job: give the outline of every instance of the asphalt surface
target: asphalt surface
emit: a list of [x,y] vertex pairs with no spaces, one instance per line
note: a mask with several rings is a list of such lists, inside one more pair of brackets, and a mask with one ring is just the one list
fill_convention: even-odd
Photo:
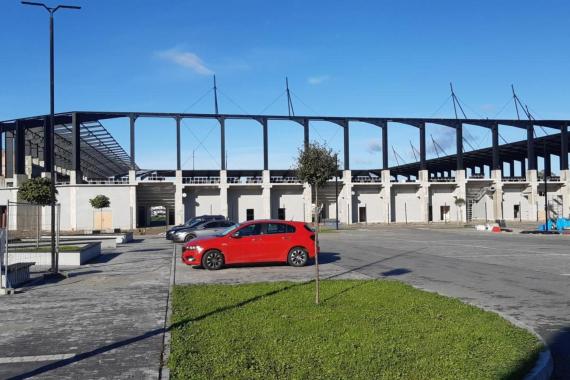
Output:
[[[156,379],[159,374],[173,245],[162,238],[147,238],[106,252],[96,262],[71,271],[72,277],[60,281],[30,286],[20,294],[0,297],[0,379],[15,378]],[[526,236],[518,234],[493,234],[460,229],[453,230],[410,228],[401,227],[375,228],[321,234],[321,278],[393,278],[421,288],[454,297],[484,308],[497,311],[534,329],[549,343],[555,359],[555,379],[570,379],[570,236]],[[288,280],[305,281],[314,278],[314,266],[295,268],[282,265],[232,267],[212,272],[189,267],[181,263],[177,254],[176,277],[177,284],[210,283],[233,283]]]
[[108,250],[95,262],[70,272],[71,278],[30,286],[20,294],[0,297],[0,378],[82,379],[158,379],[163,343],[164,324],[169,285],[172,251],[172,246],[161,239],[148,239],[127,244],[112,250]]

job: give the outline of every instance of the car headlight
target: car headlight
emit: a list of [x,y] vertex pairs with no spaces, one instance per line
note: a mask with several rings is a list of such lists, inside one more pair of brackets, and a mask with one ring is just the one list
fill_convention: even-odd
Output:
[[202,247],[198,245],[188,245],[190,246],[186,246],[186,250],[189,251],[195,251],[199,252],[199,253],[203,251],[203,247]]

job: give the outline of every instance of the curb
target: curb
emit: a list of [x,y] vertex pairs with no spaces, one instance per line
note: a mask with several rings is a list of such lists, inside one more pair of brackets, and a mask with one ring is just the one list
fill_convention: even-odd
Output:
[[522,380],[549,380],[552,374],[553,370],[553,362],[551,354],[548,348],[541,352],[537,361],[533,369]]
[[168,360],[170,353],[171,336],[169,323],[171,319],[172,311],[172,293],[175,282],[176,262],[176,257],[177,245],[174,244],[172,253],[169,285],[166,309],[165,312],[164,331],[163,336],[163,344],[158,379],[162,380],[162,379],[166,380],[170,379],[170,370],[168,366]]

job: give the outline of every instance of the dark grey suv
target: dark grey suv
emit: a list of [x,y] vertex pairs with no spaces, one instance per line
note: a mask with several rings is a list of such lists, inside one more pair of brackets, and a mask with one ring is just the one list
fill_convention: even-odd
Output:
[[229,228],[237,226],[237,224],[231,221],[225,220],[212,220],[210,221],[206,221],[192,227],[183,228],[179,229],[172,234],[171,240],[175,242],[187,242],[197,237],[212,236],[228,229]]
[[182,225],[177,225],[169,229],[166,233],[166,239],[172,240],[172,237],[178,230],[183,229],[194,228],[203,223],[207,221],[220,220],[225,220],[225,217],[222,215],[202,215],[191,218]]

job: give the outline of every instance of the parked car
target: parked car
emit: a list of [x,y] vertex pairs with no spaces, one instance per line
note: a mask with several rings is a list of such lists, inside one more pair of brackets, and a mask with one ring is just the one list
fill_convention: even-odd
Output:
[[167,240],[171,240],[174,233],[180,229],[187,228],[197,227],[198,225],[211,220],[225,220],[225,217],[222,215],[200,215],[202,216],[197,216],[190,219],[181,225],[177,225],[172,227],[167,231],[165,236]]
[[237,226],[237,223],[227,220],[211,220],[202,222],[190,227],[177,229],[171,236],[171,240],[174,242],[187,242],[198,237],[202,237],[215,235],[227,230],[228,228]]
[[292,266],[299,267],[306,265],[309,259],[313,259],[315,255],[315,233],[306,223],[280,220],[258,220],[244,223],[213,236],[197,238],[185,244],[182,253],[182,261],[188,265],[201,266],[210,270],[216,270],[221,268],[225,265],[243,263],[278,262],[287,263]]

